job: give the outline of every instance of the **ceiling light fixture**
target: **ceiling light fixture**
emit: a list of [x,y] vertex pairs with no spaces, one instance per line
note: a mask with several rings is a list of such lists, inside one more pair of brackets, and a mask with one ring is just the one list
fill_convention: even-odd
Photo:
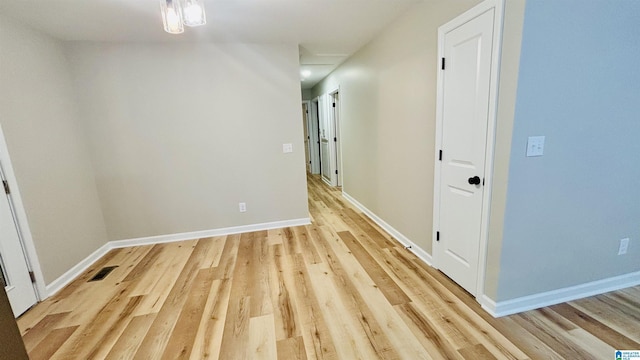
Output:
[[302,72],[301,70],[301,75],[306,78],[307,76],[308,78],[311,74],[311,71],[309,70],[303,70]]
[[206,18],[203,0],[160,0],[161,11],[163,19],[164,27],[165,31],[171,34],[179,34],[184,32],[184,25],[192,27],[206,24]]

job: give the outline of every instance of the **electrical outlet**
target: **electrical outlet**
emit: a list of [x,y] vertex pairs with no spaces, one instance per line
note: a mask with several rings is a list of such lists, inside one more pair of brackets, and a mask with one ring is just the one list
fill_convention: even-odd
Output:
[[620,240],[618,255],[623,255],[627,253],[628,249],[629,242],[629,238],[625,238]]
[[291,143],[285,143],[287,144],[283,144],[283,153],[292,153],[293,151],[293,147]]
[[544,148],[545,136],[528,136],[527,149],[526,156],[531,157],[542,156],[544,153]]
[[247,211],[246,204],[247,203],[241,202],[239,204],[239,211],[241,212],[245,212]]

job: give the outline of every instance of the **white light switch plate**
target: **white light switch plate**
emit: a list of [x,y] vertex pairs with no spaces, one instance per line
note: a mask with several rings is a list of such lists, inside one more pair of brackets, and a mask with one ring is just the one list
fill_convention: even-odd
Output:
[[527,150],[526,157],[542,156],[544,152],[544,148],[545,136],[529,136],[527,144]]
[[292,153],[293,151],[293,147],[291,143],[287,143],[289,144],[283,144],[283,153]]
[[618,255],[623,255],[627,253],[629,244],[629,238],[625,238],[620,240]]

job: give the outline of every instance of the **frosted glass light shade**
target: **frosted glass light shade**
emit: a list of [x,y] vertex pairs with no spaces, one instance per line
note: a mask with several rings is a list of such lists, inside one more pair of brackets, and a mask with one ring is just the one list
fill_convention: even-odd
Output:
[[172,34],[179,34],[184,32],[183,19],[182,8],[181,8],[179,0],[160,0],[161,11],[163,20],[164,26],[165,31]]
[[204,5],[203,0],[182,0],[183,20],[185,25],[192,27],[206,24],[206,18]]

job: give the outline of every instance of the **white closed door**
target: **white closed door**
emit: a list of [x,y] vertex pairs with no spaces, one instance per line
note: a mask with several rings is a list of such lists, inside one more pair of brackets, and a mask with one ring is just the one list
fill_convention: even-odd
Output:
[[305,160],[307,172],[310,173],[311,171],[311,158],[310,143],[309,122],[309,118],[308,114],[309,112],[307,103],[302,103],[303,124],[304,142]]
[[[29,270],[10,204],[9,199],[9,194],[5,195],[4,186],[0,184],[0,213],[0,283],[2,283],[8,296],[13,312],[16,317],[22,314],[37,302],[35,291],[30,277]],[[2,181],[7,181],[3,177]]]
[[342,186],[341,148],[340,145],[340,127],[339,123],[340,119],[339,108],[340,110],[339,97],[339,92],[335,92],[330,94],[331,106],[330,115],[331,113],[331,119],[330,124],[333,136],[331,150],[333,152],[331,172],[332,178],[332,185],[338,186]]
[[318,101],[319,115],[319,133],[320,141],[321,173],[322,179],[331,184],[332,179],[331,168],[331,152],[330,148],[331,144],[331,133],[329,125],[329,118],[327,110],[327,104],[325,96],[320,96]]
[[441,79],[441,112],[442,125],[441,136],[442,158],[440,163],[439,196],[439,223],[435,225],[439,232],[434,245],[434,265],[469,292],[475,296],[477,286],[484,186],[485,155],[487,143],[491,73],[493,31],[495,10],[491,9],[464,23],[446,32],[439,40],[444,42],[443,48],[444,64]]

